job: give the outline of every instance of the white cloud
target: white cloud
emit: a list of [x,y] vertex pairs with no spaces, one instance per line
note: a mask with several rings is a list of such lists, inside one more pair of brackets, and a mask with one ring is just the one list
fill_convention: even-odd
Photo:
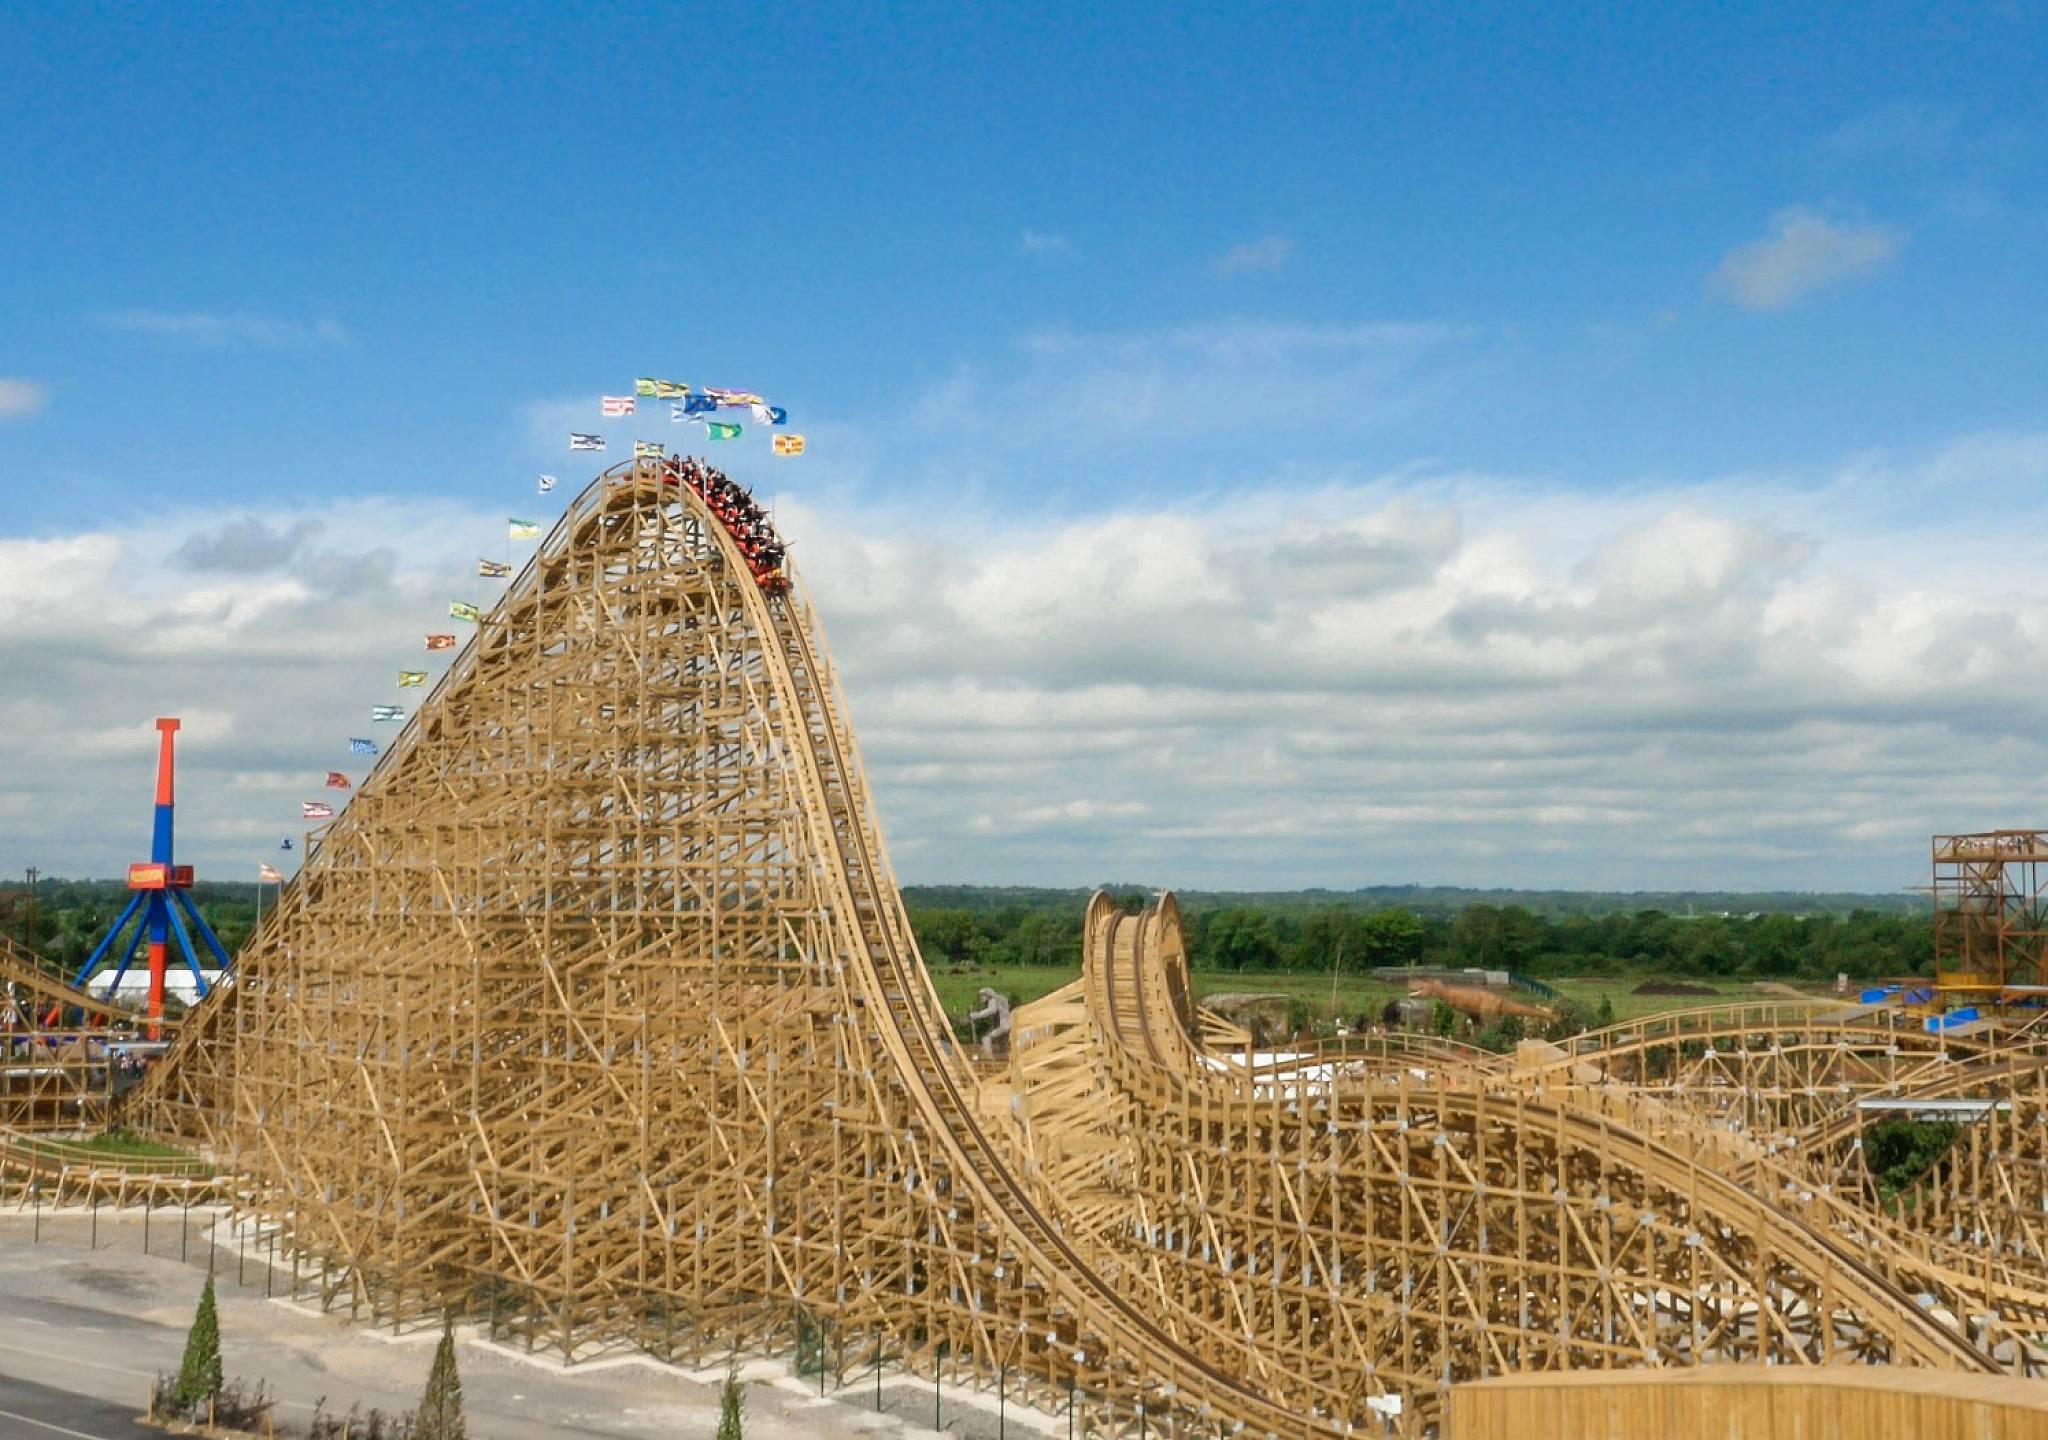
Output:
[[1070,256],[1077,252],[1065,233],[1044,231],[1027,228],[1020,233],[1019,246],[1022,253],[1029,255],[1043,255]]
[[1214,262],[1214,267],[1220,274],[1276,270],[1287,264],[1294,248],[1294,242],[1285,235],[1271,234],[1241,243],[1231,248]]
[[1965,526],[1930,532],[1901,503],[1965,469],[2016,494],[2048,473],[2048,435],[1989,444],[1976,440],[1909,467],[1862,461],[1838,474],[1611,494],[1542,493],[1508,481],[1390,479],[1307,492],[1254,491],[1036,525],[923,519],[879,530],[872,510],[824,513],[782,500],[839,657],[889,833],[913,878],[1297,885],[1419,880],[1601,886],[1815,886],[1884,889],[1916,880],[1925,832],[2016,821],[2035,802],[2048,745],[2032,736],[2032,674],[2048,660],[2048,611],[2029,579],[2048,554],[2018,526],[1989,547]]
[[1795,205],[1775,214],[1767,237],[1735,249],[1725,256],[1711,278],[1710,289],[1746,310],[1779,309],[1817,288],[1871,274],[1894,260],[1905,239],[1901,231],[1874,223],[1836,222],[1810,208]]
[[1432,321],[1307,324],[1241,319],[1137,332],[1036,331],[1017,343],[1011,367],[999,372],[963,368],[913,401],[908,421],[934,435],[972,436],[975,450],[986,455],[992,442],[1035,447],[1055,438],[1063,451],[1084,444],[1183,439],[1245,429],[1248,411],[1276,404],[1347,427],[1368,424],[1409,408],[1425,383],[1417,376],[1419,364],[1468,332]]
[[346,345],[352,340],[349,330],[333,319],[302,320],[262,315],[244,311],[224,313],[201,311],[173,312],[141,309],[104,314],[95,320],[104,329],[155,336],[208,348],[244,348],[290,350]]
[[0,421],[28,417],[40,412],[47,404],[47,388],[38,382],[20,378],[0,377]]
[[[774,499],[831,636],[887,833],[906,879],[1298,886],[1408,880],[1601,887],[1804,886],[1885,889],[1919,880],[1926,833],[2026,820],[2048,764],[2034,677],[2048,667],[2048,609],[2034,580],[2048,560],[2048,434],[1974,437],[1910,465],[1868,455],[1827,473],[1591,494],[1484,477],[1403,475],[1182,496],[1058,518],[989,513],[965,499],[898,513],[860,493],[827,502],[813,484]],[[402,665],[439,664],[418,646],[450,598],[478,598],[476,547],[502,536],[503,514],[414,503],[172,515],[162,528],[0,541],[0,869],[113,874],[141,831],[153,714],[187,718],[180,838],[205,875],[243,874],[287,832]],[[1972,512],[1929,525],[1924,495],[1958,489],[1995,499],[2012,522],[1987,535]]]
[[0,765],[0,854],[56,874],[115,874],[145,827],[156,714],[180,716],[180,842],[183,855],[217,878],[248,878],[285,833],[298,833],[297,800],[316,797],[326,768],[347,768],[346,735],[367,733],[367,705],[391,696],[394,669],[440,661],[421,651],[421,634],[452,597],[473,597],[477,537],[503,534],[503,519],[440,503],[340,503],[310,512],[176,512],[148,529],[0,540]]

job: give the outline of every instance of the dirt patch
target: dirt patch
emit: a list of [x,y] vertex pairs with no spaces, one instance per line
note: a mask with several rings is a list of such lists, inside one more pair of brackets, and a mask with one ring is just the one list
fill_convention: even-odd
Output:
[[62,1267],[61,1273],[64,1279],[96,1293],[126,1300],[144,1300],[154,1297],[154,1288],[145,1281],[130,1274],[111,1271],[103,1267],[81,1264],[72,1264]]
[[1677,981],[1653,981],[1644,981],[1633,988],[1632,994],[1639,996],[1678,997],[1712,997],[1718,995],[1718,991],[1708,986]]

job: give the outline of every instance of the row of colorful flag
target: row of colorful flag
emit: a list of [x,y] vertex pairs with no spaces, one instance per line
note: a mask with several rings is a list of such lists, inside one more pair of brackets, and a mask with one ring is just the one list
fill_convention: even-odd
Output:
[[[791,433],[771,435],[771,453],[778,456],[795,456],[805,453],[805,436]],[[604,451],[607,447],[604,436],[583,432],[569,432],[569,447],[571,451]],[[711,422],[706,428],[709,439],[717,442],[739,438],[744,428],[736,423]],[[634,458],[663,458],[668,452],[661,442],[636,441],[632,442]],[[542,481],[551,481],[553,477],[543,476]],[[547,493],[547,486],[540,493]]]
[[[636,416],[640,397],[670,400],[669,417],[672,422],[702,424],[710,440],[722,442],[739,439],[745,433],[742,424],[708,418],[721,409],[744,409],[764,428],[779,429],[788,423],[787,410],[769,404],[755,392],[708,387],[697,390],[681,382],[645,376],[635,378],[633,394],[600,396],[600,415],[611,418]],[[771,435],[771,454],[791,458],[805,453],[805,438],[799,434],[786,433]],[[602,452],[608,447],[604,436],[591,432],[570,431],[568,447],[571,452]],[[661,458],[667,451],[659,442],[634,441],[634,458]]]
[[[693,417],[714,413],[721,408],[743,408],[749,411],[757,422],[765,426],[779,427],[787,424],[787,411],[781,407],[771,406],[757,396],[746,396],[736,400],[720,400],[707,395],[693,395],[679,402],[673,401],[669,403],[669,417],[672,423],[693,423]],[[637,397],[603,395],[600,404],[600,415],[609,418],[631,416],[638,414]]]
[[[515,517],[507,521],[508,540],[538,540],[543,532],[540,521]],[[335,818],[334,805],[325,801],[301,801],[302,821],[325,821]],[[403,705],[380,704],[370,707],[371,724],[403,722],[406,714]],[[450,618],[479,624],[483,608],[472,602],[458,600],[449,602]],[[509,578],[513,573],[513,564],[479,557],[477,574],[484,578]],[[450,651],[456,648],[457,635],[449,632],[429,632],[423,637],[426,652]],[[395,676],[398,688],[423,688],[429,678],[426,670],[400,669]],[[380,753],[376,742],[370,737],[349,737],[351,755],[375,757]],[[325,783],[328,789],[349,790],[353,784],[344,772],[327,771]],[[554,489],[555,476],[539,476],[541,494]],[[264,881],[276,878],[274,867],[267,865],[260,867]],[[280,848],[291,849],[288,837]]]
[[[710,387],[694,391],[686,384],[653,377],[635,377],[633,395],[601,397],[600,413],[607,417],[635,416],[639,398],[669,399],[671,422],[703,424],[710,440],[727,441],[741,438],[743,425],[706,418],[720,409],[745,409],[762,427],[775,428],[787,425],[787,410],[770,405],[756,393]],[[540,521],[515,517],[506,524],[508,541],[537,541],[543,532]],[[771,454],[788,457],[804,454],[805,440],[801,434],[771,434]],[[477,572],[481,579],[509,579],[515,570],[511,562],[478,557]],[[337,812],[331,801],[301,801],[301,820],[314,822],[332,820]],[[404,722],[407,713],[401,704],[380,704],[370,707],[371,725]],[[449,603],[449,618],[473,624],[480,623],[484,607],[457,599]],[[571,431],[569,450],[599,452],[607,449],[603,435]],[[399,689],[423,688],[429,676],[426,670],[399,669],[395,680]],[[427,653],[456,649],[455,633],[429,632],[424,638]],[[375,758],[380,752],[374,738],[350,736],[350,755]],[[634,458],[663,458],[667,452],[660,442],[633,441]],[[350,791],[352,783],[346,772],[326,771],[325,786],[331,790]],[[550,473],[536,476],[536,492],[541,495],[553,494],[559,479]],[[284,877],[268,862],[259,865],[260,881],[280,884]],[[293,847],[290,837],[283,838],[279,849],[289,852]]]

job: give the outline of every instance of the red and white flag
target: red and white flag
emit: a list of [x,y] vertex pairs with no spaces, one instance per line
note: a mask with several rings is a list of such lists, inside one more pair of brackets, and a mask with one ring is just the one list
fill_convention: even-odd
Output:
[[273,865],[262,863],[259,867],[259,883],[283,883],[283,878]]
[[630,396],[613,396],[607,395],[602,397],[601,408],[602,415],[609,417],[633,415],[635,411],[635,398]]
[[303,820],[321,820],[333,818],[334,812],[331,806],[323,802],[302,802],[301,813]]
[[346,790],[350,788],[350,782],[346,775],[341,772],[331,772],[327,772],[325,783],[328,788]]

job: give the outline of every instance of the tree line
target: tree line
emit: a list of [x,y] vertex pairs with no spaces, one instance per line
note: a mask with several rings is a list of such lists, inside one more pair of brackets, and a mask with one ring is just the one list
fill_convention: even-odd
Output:
[[[1929,973],[1933,962],[1930,913],[1855,909],[1837,914],[1762,913],[1682,915],[1655,909],[1546,915],[1516,904],[1469,903],[1451,913],[1347,905],[1203,904],[1200,896],[1182,896],[1191,964],[1197,970],[1360,974],[1378,967],[1412,965],[1511,970],[1531,977],[1647,973],[1682,976],[1830,979],[1842,972],[1857,980]],[[1079,966],[1081,945],[1080,904],[1054,912],[1016,904],[931,906],[914,890],[906,890],[911,922],[928,960],[938,964]],[[1148,897],[1136,890],[1119,897],[1126,908],[1139,908]]]
[[[1193,967],[1213,971],[1360,973],[1382,966],[1419,965],[1513,970],[1531,976],[1655,973],[1680,976],[1830,979],[1842,972],[1857,980],[1929,973],[1932,963],[1932,920],[1924,902],[1900,904],[1894,897],[1867,897],[1869,905],[1845,906],[1846,897],[1814,897],[1811,908],[1793,908],[1802,897],[1762,897],[1788,904],[1709,914],[1628,904],[1639,897],[1607,897],[1552,894],[1525,896],[1529,903],[1470,898],[1487,892],[1417,892],[1393,886],[1384,892],[1180,893]],[[905,888],[911,923],[928,960],[939,965],[1079,967],[1085,890],[950,886]],[[32,945],[58,969],[76,969],[128,897],[121,881],[45,880],[37,888],[32,938],[25,886],[0,887],[0,933]],[[201,881],[193,898],[231,954],[247,938],[257,917],[254,885]],[[1119,885],[1110,892],[1129,910],[1143,908],[1154,892]],[[1421,894],[1414,904],[1380,903],[1385,893]]]
[[[32,907],[26,884],[0,889],[0,935],[30,948],[67,977],[82,964],[131,897],[122,880],[42,880],[37,886]],[[196,906],[230,955],[235,953],[253,930],[256,914],[256,885],[201,881],[190,891]],[[194,943],[204,965],[214,963],[195,936]],[[173,943],[174,962],[182,967],[183,959]]]

